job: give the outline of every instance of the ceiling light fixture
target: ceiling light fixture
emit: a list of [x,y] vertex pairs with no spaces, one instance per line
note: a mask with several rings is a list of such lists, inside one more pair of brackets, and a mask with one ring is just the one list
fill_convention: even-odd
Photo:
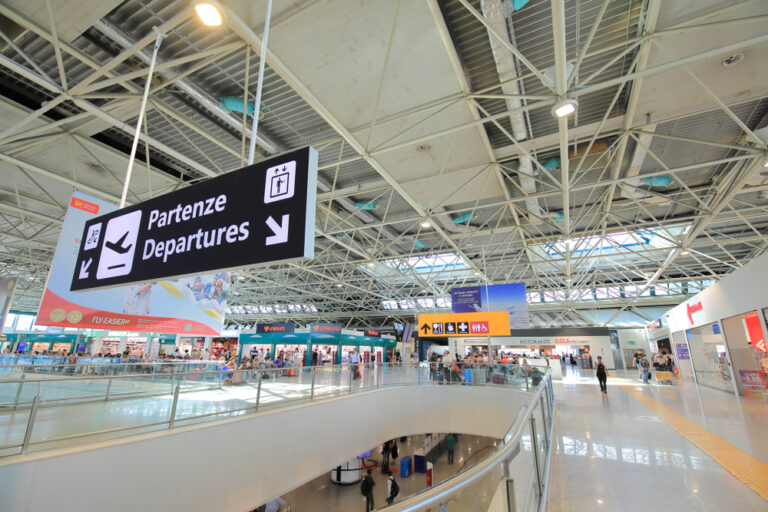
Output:
[[366,265],[370,268],[374,268],[375,267],[375,263],[374,262],[370,262]]
[[573,99],[564,99],[555,104],[551,111],[554,116],[560,118],[566,117],[572,114],[577,110],[578,104],[577,100]]
[[682,256],[686,256],[690,254],[691,253],[687,250],[682,250],[680,254]]
[[210,2],[198,2],[194,7],[198,16],[206,26],[218,26],[222,25],[223,19],[221,12],[217,6]]
[[336,288],[341,288],[344,286],[340,283],[339,282],[336,286],[338,287]]
[[424,220],[426,221],[421,222],[421,227],[426,229],[431,227],[431,222],[430,224],[429,220]]

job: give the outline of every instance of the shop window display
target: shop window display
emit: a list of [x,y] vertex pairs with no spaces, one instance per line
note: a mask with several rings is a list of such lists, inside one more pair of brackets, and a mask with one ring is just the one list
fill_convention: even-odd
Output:
[[741,395],[761,400],[765,397],[768,365],[768,354],[762,350],[766,348],[764,341],[765,337],[757,310],[722,320],[723,329],[733,367],[733,371],[738,390]]
[[690,353],[698,384],[734,394],[733,377],[726,350],[725,342],[718,323],[714,323],[691,329],[686,332],[690,349]]

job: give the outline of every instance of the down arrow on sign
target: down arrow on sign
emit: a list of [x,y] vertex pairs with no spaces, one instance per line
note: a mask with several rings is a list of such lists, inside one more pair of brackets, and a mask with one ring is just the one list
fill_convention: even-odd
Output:
[[284,214],[282,217],[281,224],[278,224],[270,215],[266,221],[267,226],[271,229],[274,235],[266,237],[265,245],[272,245],[284,243],[288,241],[289,214]]

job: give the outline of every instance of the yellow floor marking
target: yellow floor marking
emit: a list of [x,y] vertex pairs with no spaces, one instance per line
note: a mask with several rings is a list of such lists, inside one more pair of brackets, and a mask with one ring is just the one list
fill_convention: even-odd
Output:
[[762,497],[768,501],[768,465],[757,459],[665,405],[656,400],[642,391],[635,388],[620,387],[626,392],[673,428],[724,468]]

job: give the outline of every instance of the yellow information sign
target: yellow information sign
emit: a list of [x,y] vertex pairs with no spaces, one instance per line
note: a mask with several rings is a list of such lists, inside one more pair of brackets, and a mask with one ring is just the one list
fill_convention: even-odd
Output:
[[419,337],[452,337],[475,336],[510,336],[509,313],[506,311],[495,311],[493,312],[453,313],[441,314],[422,314],[418,315]]

